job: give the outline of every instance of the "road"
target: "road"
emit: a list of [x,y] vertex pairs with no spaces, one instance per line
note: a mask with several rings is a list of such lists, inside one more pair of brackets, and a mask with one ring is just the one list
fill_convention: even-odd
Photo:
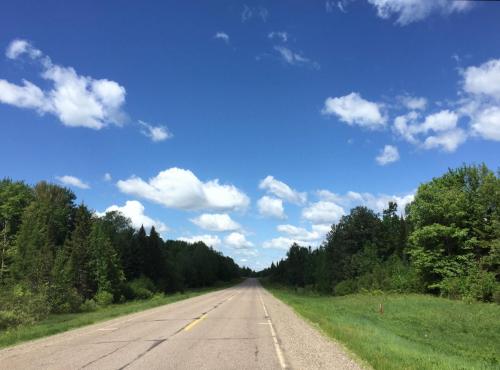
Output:
[[330,341],[297,316],[293,311],[262,288],[256,279],[249,279],[233,287],[111,320],[8,348],[0,351],[0,369],[213,369],[360,369],[358,365],[348,357],[338,345]]

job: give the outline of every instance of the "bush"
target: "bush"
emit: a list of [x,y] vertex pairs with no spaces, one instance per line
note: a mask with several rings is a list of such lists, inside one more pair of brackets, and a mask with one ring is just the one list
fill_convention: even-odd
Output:
[[490,301],[498,299],[495,296],[497,289],[497,285],[495,277],[493,273],[482,270],[477,266],[470,268],[467,274],[444,278],[438,285],[441,291],[441,294],[452,299],[462,299],[468,301],[472,301],[476,300],[481,301]]
[[336,295],[340,296],[350,294],[357,292],[357,286],[356,281],[352,280],[344,280],[336,285],[334,290]]
[[104,307],[109,305],[113,303],[113,294],[109,292],[105,291],[99,291],[94,297],[94,299],[97,304],[98,305]]
[[141,277],[132,281],[128,285],[127,293],[129,299],[148,299],[152,297],[155,289],[154,283],[147,277],[141,276]]
[[0,330],[4,330],[10,328],[10,327],[14,327],[22,323],[23,322],[23,318],[17,314],[15,313],[17,312],[9,310],[7,311],[0,311]]
[[500,284],[498,283],[497,282],[495,290],[493,294],[493,301],[498,304],[500,304]]
[[80,309],[81,312],[91,312],[96,311],[98,307],[96,301],[93,299],[88,299],[83,303],[81,304]]

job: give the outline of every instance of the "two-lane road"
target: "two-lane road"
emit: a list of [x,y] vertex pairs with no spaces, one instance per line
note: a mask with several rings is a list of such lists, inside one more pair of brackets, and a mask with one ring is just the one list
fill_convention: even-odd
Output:
[[285,368],[308,369],[355,369],[360,368],[334,343],[329,341],[294,314],[292,310],[265,291],[255,279],[249,279],[236,286],[153,309],[130,315],[5,349],[0,351],[0,369],[210,369],[280,369]]

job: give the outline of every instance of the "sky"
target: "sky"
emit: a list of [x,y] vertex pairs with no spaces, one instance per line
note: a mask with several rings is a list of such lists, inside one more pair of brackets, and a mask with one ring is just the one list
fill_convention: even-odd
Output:
[[0,175],[33,184],[43,180],[67,186],[97,214],[116,209],[131,219],[134,228],[155,226],[164,238],[206,242],[241,264],[258,270],[284,257],[291,242],[318,247],[332,224],[356,206],[365,205],[380,213],[391,199],[402,209],[410,201],[419,185],[459,165],[484,163],[495,171],[500,165],[500,38],[500,2],[431,0],[225,1],[46,1],[4,0],[0,6]]

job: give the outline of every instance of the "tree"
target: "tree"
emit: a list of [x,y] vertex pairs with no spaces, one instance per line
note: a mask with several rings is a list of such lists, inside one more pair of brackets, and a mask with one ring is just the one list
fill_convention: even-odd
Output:
[[14,182],[9,179],[0,180],[0,228],[1,226],[0,241],[1,245],[0,250],[0,285],[4,284],[9,275],[11,262],[14,252],[13,245],[13,241],[21,222],[21,217],[25,209],[33,198],[33,192],[29,186],[22,182]]
[[23,213],[19,230],[16,241],[16,249],[13,269],[17,279],[27,281],[33,289],[50,283],[54,260],[57,252],[62,246],[73,224],[73,215],[75,195],[70,190],[44,182],[39,182],[34,189],[34,199],[26,208]]

